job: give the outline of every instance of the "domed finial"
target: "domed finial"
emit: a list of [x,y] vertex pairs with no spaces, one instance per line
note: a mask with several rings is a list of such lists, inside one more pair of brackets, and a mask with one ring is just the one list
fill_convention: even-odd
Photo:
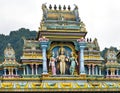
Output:
[[78,9],[78,6],[75,4],[74,3],[75,8],[73,9]]
[[8,42],[7,48],[11,48],[11,44],[9,43]]
[[69,4],[68,7],[69,12],[71,8]]
[[64,4],[63,9],[66,10],[66,6]]
[[57,8],[56,3],[54,6],[54,10],[58,9]]
[[90,39],[90,43],[92,41],[91,37]]
[[50,3],[49,7],[50,11],[52,9],[52,5]]
[[87,37],[87,42],[89,42],[89,39]]
[[61,10],[61,5],[59,5],[59,10]]
[[8,43],[8,47],[11,47],[11,45],[12,44]]

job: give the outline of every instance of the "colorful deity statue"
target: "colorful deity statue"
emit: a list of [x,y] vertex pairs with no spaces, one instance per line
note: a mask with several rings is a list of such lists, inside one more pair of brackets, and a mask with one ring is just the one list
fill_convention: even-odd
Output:
[[59,62],[59,66],[60,74],[63,75],[65,74],[66,68],[66,62],[68,62],[68,59],[65,54],[65,48],[62,46],[61,46],[58,52],[59,52],[59,56],[57,56],[57,61]]
[[74,56],[73,57],[73,52],[71,52],[71,55],[69,59],[70,63],[71,63],[70,68],[70,75],[73,75],[74,74],[76,63],[78,66],[78,63]]
[[51,66],[52,70],[52,75],[56,75],[56,68],[55,64],[56,60],[54,57],[54,52],[52,52],[52,56],[50,58],[49,66]]

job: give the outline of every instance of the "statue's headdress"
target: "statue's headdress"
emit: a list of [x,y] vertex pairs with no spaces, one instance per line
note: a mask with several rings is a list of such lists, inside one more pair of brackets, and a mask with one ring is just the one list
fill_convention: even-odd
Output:
[[65,49],[62,45],[59,49],[59,53],[64,52],[65,54]]

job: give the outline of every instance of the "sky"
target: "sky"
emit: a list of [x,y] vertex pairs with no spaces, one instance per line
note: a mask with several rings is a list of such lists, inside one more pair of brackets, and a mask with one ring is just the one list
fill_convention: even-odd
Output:
[[79,10],[79,15],[82,21],[85,23],[87,31],[88,32],[86,38],[92,38],[92,40],[95,38],[97,38],[101,50],[102,50],[106,47],[108,48],[111,46],[118,47],[116,48],[120,49],[120,0],[0,0],[0,34],[3,34],[8,35],[10,32],[11,31],[17,30],[23,27],[31,30],[35,30],[38,31],[38,27],[40,26],[40,22],[42,17],[42,11],[41,6],[43,3],[47,3],[47,7],[50,4],[55,5],[53,4],[59,5],[59,4],[68,6],[69,4],[73,9],[75,4],[78,6]]

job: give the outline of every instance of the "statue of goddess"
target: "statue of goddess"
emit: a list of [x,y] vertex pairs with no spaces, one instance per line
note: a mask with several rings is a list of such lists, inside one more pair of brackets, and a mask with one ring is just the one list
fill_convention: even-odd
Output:
[[78,63],[74,56],[73,57],[73,52],[71,52],[71,56],[70,56],[69,60],[71,64],[70,67],[70,74],[73,75],[74,74],[76,63],[78,66]]
[[56,75],[56,70],[55,63],[56,59],[54,57],[54,52],[52,52],[52,56],[50,57],[49,68],[51,65],[52,71],[52,75]]

